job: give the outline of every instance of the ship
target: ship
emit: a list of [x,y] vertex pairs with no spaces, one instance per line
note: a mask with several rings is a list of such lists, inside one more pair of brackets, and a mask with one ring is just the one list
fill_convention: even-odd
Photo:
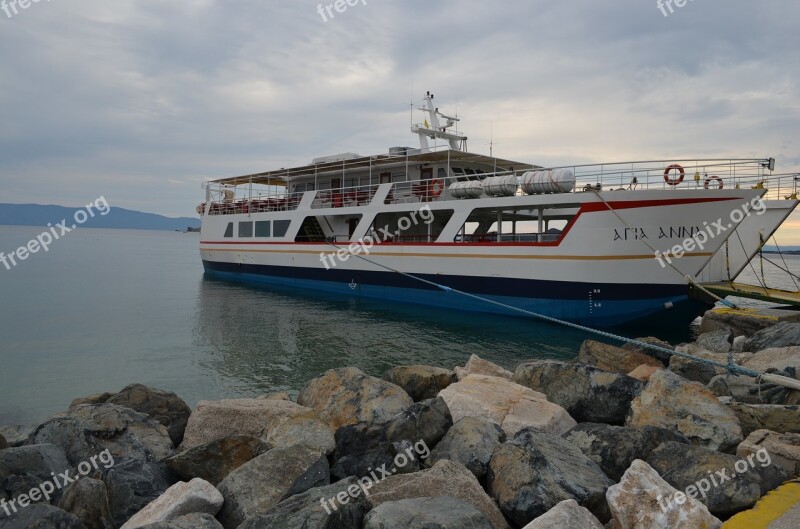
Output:
[[[205,201],[197,207],[202,220],[200,253],[205,272],[210,276],[398,302],[415,303],[474,313],[484,312],[519,315],[521,311],[597,328],[647,324],[658,326],[690,321],[709,308],[709,300],[692,294],[705,282],[721,281],[746,265],[797,205],[797,200],[771,199],[769,188],[786,189],[793,184],[774,176],[775,160],[743,158],[640,161],[549,167],[468,151],[468,137],[458,130],[459,117],[441,113],[429,91],[420,102],[424,120],[411,126],[419,147],[390,147],[387,152],[366,156],[350,152],[313,159],[309,164],[205,181]],[[734,248],[732,236],[748,243]]]

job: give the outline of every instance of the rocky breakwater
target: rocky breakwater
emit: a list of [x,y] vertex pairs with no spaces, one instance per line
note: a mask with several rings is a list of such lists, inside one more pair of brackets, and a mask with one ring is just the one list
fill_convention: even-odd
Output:
[[[396,366],[379,379],[354,368],[333,369],[310,381],[294,399],[284,393],[248,399],[201,401],[192,411],[177,395],[139,385],[76,400],[67,410],[32,428],[0,427],[0,528],[131,529],[446,529],[717,528],[777,504],[799,506],[800,474],[800,416],[797,393],[724,373],[705,364],[638,347],[586,341],[571,362],[530,360],[508,370],[475,356],[452,370],[428,366]],[[737,340],[730,329],[718,328],[679,349],[699,356],[793,376],[800,365],[800,324],[782,322]]]

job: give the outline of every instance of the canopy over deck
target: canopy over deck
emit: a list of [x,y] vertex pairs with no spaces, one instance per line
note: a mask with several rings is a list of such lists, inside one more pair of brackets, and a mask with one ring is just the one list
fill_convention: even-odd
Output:
[[348,174],[353,172],[378,171],[389,168],[423,164],[444,163],[462,163],[466,162],[480,164],[495,171],[513,171],[533,169],[539,167],[521,162],[454,150],[443,150],[434,152],[417,152],[405,155],[383,154],[330,162],[324,162],[291,168],[212,180],[208,183],[229,186],[252,184],[271,185],[283,185],[299,179],[312,179],[319,176]]

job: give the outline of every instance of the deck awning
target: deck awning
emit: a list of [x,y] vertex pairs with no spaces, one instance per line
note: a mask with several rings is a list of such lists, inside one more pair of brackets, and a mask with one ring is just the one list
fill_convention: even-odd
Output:
[[307,179],[323,176],[345,175],[372,169],[379,172],[384,169],[424,164],[447,163],[449,158],[450,164],[467,162],[483,165],[487,172],[531,169],[537,167],[521,162],[460,151],[444,151],[417,153],[406,156],[386,154],[355,158],[347,160],[306,165],[298,167],[212,180],[208,183],[231,186],[254,184],[272,186],[282,186],[289,182],[301,179]]

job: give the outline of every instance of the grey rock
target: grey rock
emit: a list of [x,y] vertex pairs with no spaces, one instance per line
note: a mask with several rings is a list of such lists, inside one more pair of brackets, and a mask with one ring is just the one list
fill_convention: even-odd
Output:
[[217,487],[226,501],[217,517],[226,529],[235,529],[247,519],[265,513],[290,496],[304,492],[311,488],[328,485],[330,481],[329,465],[326,457],[319,452],[308,447],[298,445],[290,447],[273,449],[257,457],[230,473]]
[[408,499],[385,503],[372,510],[365,519],[364,529],[491,529],[492,525],[482,512],[466,502],[445,496]]
[[0,518],[0,529],[86,529],[86,526],[81,522],[79,518],[56,507],[44,504],[35,504],[20,510],[16,513],[7,518],[4,512]]
[[719,397],[732,397],[737,402],[753,404],[768,404],[765,399],[766,395],[759,396],[758,385],[754,379],[750,377],[729,374],[725,375],[718,375],[711,379],[707,386],[713,393]]
[[428,466],[432,466],[440,460],[449,460],[462,464],[481,481],[485,481],[488,467],[495,450],[505,442],[506,436],[503,430],[494,423],[478,417],[464,417],[454,425],[432,451],[431,455],[427,461]]
[[[694,487],[697,499],[705,504],[711,513],[719,517],[727,517],[737,512],[751,507],[766,493],[777,487],[787,479],[785,471],[776,465],[763,466],[757,462],[753,465],[734,456],[720,453],[710,449],[671,442],[667,442],[653,451],[647,459],[647,463],[660,474],[663,479],[678,490],[687,491],[688,487]],[[699,493],[698,487],[707,488],[707,492]]]
[[603,527],[597,519],[586,509],[582,507],[574,500],[566,500],[561,502],[543,515],[524,527],[523,529],[603,529]]
[[413,400],[401,387],[383,380],[369,376],[358,369],[353,367],[330,370],[321,376],[310,381],[299,393],[297,403],[316,410],[320,416],[333,429],[362,422],[384,424],[400,413],[411,407]]
[[117,461],[113,467],[104,472],[103,481],[108,492],[111,511],[116,526],[120,526],[142,509],[163,494],[174,481],[164,464],[129,458]]
[[0,450],[6,449],[9,446],[5,438],[0,434]]
[[593,423],[581,423],[562,436],[564,439],[578,448],[598,465],[608,477],[615,481],[619,481],[635,459],[646,460],[652,451],[664,442],[671,441],[688,444],[689,440],[679,433],[661,428],[648,426],[635,428],[629,428]]
[[190,449],[167,459],[165,464],[180,477],[187,480],[201,478],[215,485],[219,484],[231,472],[256,457],[266,452],[272,448],[270,444],[258,438],[247,436],[236,436],[216,440]]
[[4,426],[0,428],[0,436],[4,437],[9,447],[18,447],[27,444],[28,439],[34,428],[33,426]]
[[574,499],[604,523],[610,519],[610,513],[605,498],[606,491],[614,483],[603,472],[598,465],[574,446],[560,437],[527,429],[521,431],[510,441],[498,448],[491,460],[488,475],[488,491],[497,502],[505,516],[518,525],[523,526],[551,509],[564,500]]
[[800,345],[800,323],[792,322],[781,322],[769,327],[761,330],[757,332],[744,342],[744,351],[755,352],[770,348],[776,348],[794,346]]
[[[360,487],[356,478],[351,477],[328,486],[314,488],[286,499],[265,513],[246,520],[238,529],[362,529],[363,519],[369,509],[364,490]],[[320,499],[326,500],[324,506]]]
[[641,365],[646,365],[661,368],[665,367],[664,363],[653,355],[653,351],[647,349],[635,350],[628,349],[586,339],[581,345],[577,358],[577,363],[589,365],[603,370],[626,374],[631,372]]
[[140,384],[131,384],[108,399],[106,403],[121,405],[151,416],[166,428],[175,447],[180,446],[192,409],[179,397],[174,393],[151,388]]
[[137,513],[120,528],[123,529],[138,529],[150,524],[167,522],[189,514],[204,513],[214,516],[218,513],[224,501],[223,497],[215,487],[206,481],[199,478],[195,478],[189,482],[179,482],[169,488],[164,494]]
[[800,406],[794,405],[790,406],[780,405],[759,405],[733,402],[727,405],[733,411],[740,422],[744,437],[749,436],[752,432],[763,429],[783,433],[800,433]]
[[545,394],[548,400],[565,408],[575,420],[587,422],[600,422],[612,424],[623,424],[630,409],[631,402],[639,393],[643,386],[642,382],[622,374],[598,369],[590,366],[552,361],[534,361],[522,364],[515,370],[514,381],[524,386]]
[[720,370],[714,366],[701,362],[678,356],[672,356],[668,370],[689,381],[698,382],[705,385],[709,383],[713,378],[720,374]]
[[497,505],[486,493],[472,473],[462,465],[449,461],[443,460],[436,463],[432,468],[411,474],[392,475],[378,482],[366,483],[370,493],[368,500],[373,507],[389,502],[408,499],[430,497],[443,495],[458,499],[478,508],[490,521],[494,529],[509,529],[509,525]]
[[706,312],[703,316],[701,324],[701,333],[705,333],[720,330],[729,329],[735,337],[744,336],[752,336],[759,331],[769,327],[778,322],[800,322],[800,312],[792,310],[772,309],[760,308],[756,310],[738,311],[713,309]]
[[651,376],[650,382],[638,397],[634,399],[626,426],[654,426],[676,431],[686,436],[692,443],[723,451],[732,450],[743,440],[742,429],[735,414],[719,401],[718,397],[701,384],[688,381],[666,370],[659,370]]
[[[52,483],[53,479],[51,472],[57,475],[72,469],[63,451],[57,446],[50,444],[39,444],[12,448],[8,448],[0,452],[0,497],[10,500],[28,492],[46,482]],[[52,494],[50,500],[42,499],[41,502],[57,504],[63,492],[54,485],[55,490]]]
[[115,529],[109,503],[108,495],[105,485],[102,481],[89,478],[83,478],[70,486],[65,492],[58,506],[65,511],[78,517],[88,529]]
[[730,329],[723,329],[702,334],[696,339],[696,344],[703,348],[716,353],[727,353],[731,350],[734,337]]
[[391,369],[385,374],[384,379],[404,389],[415,402],[435,398],[442,389],[457,381],[455,371],[437,367],[421,365],[410,365],[408,366],[398,366]]
[[92,477],[101,478],[108,491],[112,515],[116,524],[121,525],[134,514],[159,496],[169,487],[171,480],[168,469],[162,460],[174,454],[173,445],[166,428],[148,415],[114,404],[82,404],[69,409],[66,413],[55,416],[37,427],[30,436],[33,443],[49,442],[58,446],[65,452],[68,462],[76,466],[106,452],[111,456],[108,464],[99,465]]
[[449,409],[443,398],[438,397],[413,404],[408,410],[402,412],[390,420],[385,426],[385,437],[390,442],[408,441],[414,443],[422,441],[429,447],[433,447],[442,439],[453,424],[453,420]]
[[193,513],[175,519],[168,522],[160,522],[144,526],[142,529],[223,529],[223,526],[212,516],[206,513]]

